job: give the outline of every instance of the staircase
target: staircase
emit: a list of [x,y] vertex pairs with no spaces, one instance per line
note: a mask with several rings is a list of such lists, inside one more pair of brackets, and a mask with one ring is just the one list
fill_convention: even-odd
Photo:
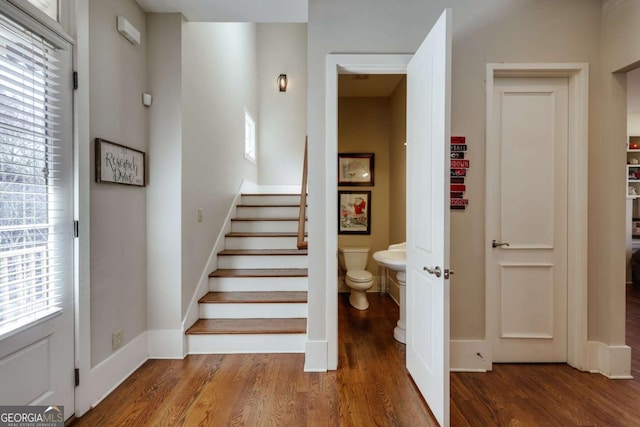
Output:
[[297,236],[300,195],[288,194],[242,194],[240,203],[236,207],[236,217],[231,219],[231,232],[225,236],[225,250],[218,253],[218,269],[209,275],[209,293],[199,300],[200,319],[186,331],[190,353],[303,353],[306,339],[307,313],[307,249],[297,249]]

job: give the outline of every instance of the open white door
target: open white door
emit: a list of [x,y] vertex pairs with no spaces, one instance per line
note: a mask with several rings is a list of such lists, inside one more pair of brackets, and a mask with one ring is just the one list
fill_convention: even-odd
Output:
[[438,20],[408,65],[407,74],[407,294],[406,302],[407,316],[407,368],[436,418],[441,425],[449,425],[449,200],[450,113],[451,35],[451,10],[447,9]]

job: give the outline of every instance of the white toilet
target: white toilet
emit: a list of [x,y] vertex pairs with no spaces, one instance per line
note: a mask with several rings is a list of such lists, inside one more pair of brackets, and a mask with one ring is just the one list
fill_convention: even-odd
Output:
[[370,248],[366,247],[341,247],[339,250],[339,264],[342,270],[345,271],[345,283],[351,289],[349,301],[354,308],[361,310],[365,310],[370,306],[365,292],[373,286],[373,277],[371,273],[365,270],[368,262]]

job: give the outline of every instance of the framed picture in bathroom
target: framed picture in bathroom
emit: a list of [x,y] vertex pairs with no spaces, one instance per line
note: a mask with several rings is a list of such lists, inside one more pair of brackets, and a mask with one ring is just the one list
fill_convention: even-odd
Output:
[[338,186],[374,186],[374,153],[338,153]]
[[371,231],[370,227],[371,221],[371,191],[338,191],[338,234],[357,234],[370,235]]
[[640,237],[640,218],[633,218],[632,225],[632,238],[637,239],[639,239]]

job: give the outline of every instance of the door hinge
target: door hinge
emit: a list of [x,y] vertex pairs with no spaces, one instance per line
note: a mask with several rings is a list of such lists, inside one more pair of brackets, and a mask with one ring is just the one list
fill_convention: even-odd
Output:
[[74,232],[74,238],[78,238],[79,236],[79,221],[75,220],[74,221],[74,226],[73,224]]
[[79,368],[75,368],[74,373],[74,381],[75,387],[78,387],[80,384],[80,373]]
[[73,89],[76,90],[77,90],[79,86],[78,79],[78,73],[79,72],[75,71],[73,73]]

